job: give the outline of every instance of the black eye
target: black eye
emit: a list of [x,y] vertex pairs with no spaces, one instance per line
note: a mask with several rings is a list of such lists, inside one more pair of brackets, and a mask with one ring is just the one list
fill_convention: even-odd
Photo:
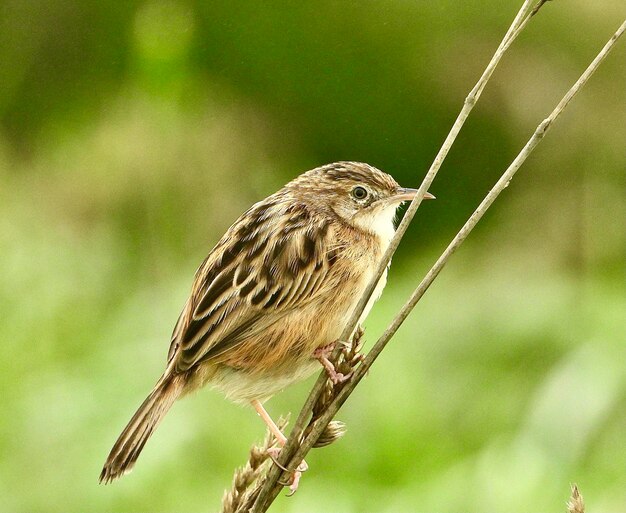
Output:
[[352,190],[352,195],[355,199],[359,200],[363,200],[364,199],[368,196],[368,192],[364,187],[358,186]]

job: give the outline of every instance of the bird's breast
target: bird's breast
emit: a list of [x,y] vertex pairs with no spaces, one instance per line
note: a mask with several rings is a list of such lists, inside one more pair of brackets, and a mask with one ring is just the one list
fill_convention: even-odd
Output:
[[[345,244],[346,249],[336,265],[343,267],[340,273],[345,276],[341,285],[335,288],[328,299],[334,303],[332,311],[334,335],[337,339],[341,334],[365,290],[373,278],[383,255],[389,244],[394,232],[393,225],[389,222],[392,231],[379,235],[361,235],[353,239],[351,244]],[[362,324],[376,301],[380,296],[386,284],[387,274],[387,269],[385,269],[361,315],[358,324]]]
[[[322,292],[309,301],[294,308],[264,330],[243,342],[237,349],[237,354],[242,358],[235,358],[235,354],[221,365],[208,381],[221,390],[230,398],[237,401],[246,401],[256,398],[260,399],[269,397],[289,384],[305,378],[322,367],[312,356],[316,349],[338,341],[353,311],[374,274],[386,247],[378,236],[337,232],[330,244],[340,249],[324,277]],[[359,320],[359,324],[363,322],[385,286],[387,273],[385,269]]]

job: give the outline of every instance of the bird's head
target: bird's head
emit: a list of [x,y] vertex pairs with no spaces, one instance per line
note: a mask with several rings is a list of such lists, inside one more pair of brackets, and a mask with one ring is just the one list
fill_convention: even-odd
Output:
[[[291,183],[298,195],[309,204],[329,211],[348,223],[360,229],[379,235],[388,235],[393,228],[393,222],[397,208],[401,203],[412,200],[417,192],[417,189],[403,188],[391,176],[368,164],[356,162],[338,162],[314,169],[303,174]],[[428,192],[423,199],[435,199]]]

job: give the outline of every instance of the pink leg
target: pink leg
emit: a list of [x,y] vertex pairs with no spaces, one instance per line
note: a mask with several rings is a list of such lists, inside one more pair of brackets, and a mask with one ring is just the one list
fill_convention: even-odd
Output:
[[333,384],[343,383],[351,377],[351,373],[347,375],[337,372],[333,364],[329,359],[336,344],[334,343],[316,349],[313,355],[315,359],[318,359],[326,371],[330,379]]
[[[286,437],[280,430],[276,424],[262,405],[257,399],[250,402],[257,412],[258,414],[268,427],[270,431],[274,436],[281,447],[283,447],[287,441]],[[288,495],[293,495],[297,490],[302,473],[308,469],[307,463],[303,460],[293,474],[289,488],[292,492]],[[276,459],[280,451],[280,448],[270,448],[268,452],[276,464],[285,470],[282,466],[277,463]]]
[[270,431],[274,436],[280,445],[284,446],[287,440],[286,436],[282,433],[271,417],[262,405],[258,400],[250,401],[258,414],[268,427]]

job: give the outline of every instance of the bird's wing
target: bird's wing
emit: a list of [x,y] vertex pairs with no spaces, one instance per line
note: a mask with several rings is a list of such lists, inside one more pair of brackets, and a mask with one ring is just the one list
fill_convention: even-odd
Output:
[[301,205],[277,212],[282,207],[261,202],[253,207],[235,223],[197,271],[191,295],[174,330],[169,357],[177,372],[184,372],[203,360],[217,359],[250,337],[256,335],[281,319],[287,313],[308,303],[334,285],[326,278],[336,258],[337,250],[328,246],[329,223],[322,220],[312,221],[310,213]]

